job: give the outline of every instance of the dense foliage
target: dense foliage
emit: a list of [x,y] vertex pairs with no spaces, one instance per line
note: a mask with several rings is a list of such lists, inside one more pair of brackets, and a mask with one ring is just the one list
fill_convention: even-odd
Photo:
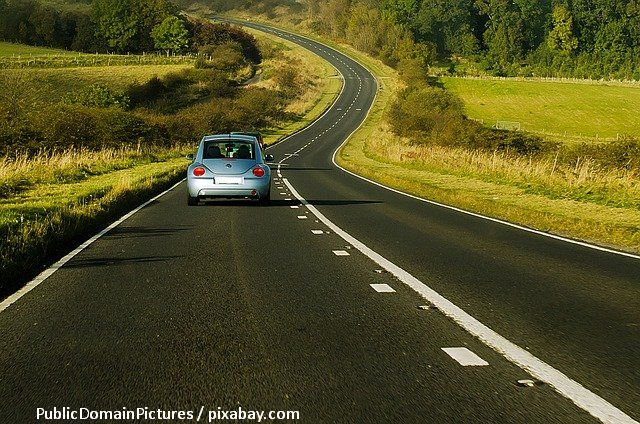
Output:
[[203,134],[243,130],[263,129],[276,124],[286,118],[285,107],[290,98],[284,91],[240,87],[229,77],[229,73],[213,68],[191,69],[166,75],[162,78],[154,77],[144,83],[131,83],[123,93],[98,84],[68,93],[60,102],[33,104],[29,96],[32,89],[17,77],[0,79],[0,155],[13,155],[26,151],[34,152],[75,148],[96,149],[147,146],[169,147],[191,143]]
[[195,20],[182,15],[177,6],[167,0],[94,0],[88,10],[60,10],[49,4],[36,0],[0,0],[0,40],[88,52],[105,52],[128,53],[153,52],[159,50],[176,53],[193,52],[207,52],[214,46],[229,42],[239,43],[243,56],[255,64],[261,60],[255,38],[242,30],[225,24],[214,24],[207,21]]
[[422,56],[432,64],[437,61],[450,64],[453,72],[467,73],[488,72],[497,75],[550,76],[589,78],[609,78],[640,79],[640,0],[350,0],[308,0],[297,2],[286,0],[208,0],[216,12],[230,9],[251,10],[256,13],[272,14],[275,7],[288,8],[290,14],[309,23],[314,31],[346,40],[361,50],[377,55],[392,65],[402,57],[408,44],[414,43],[420,46]]
[[393,21],[410,30],[418,42],[434,46],[440,58],[447,58],[453,55],[478,58],[485,68],[499,74],[554,75],[597,78],[601,77],[640,78],[640,4],[637,0],[625,1],[562,0],[556,1],[542,0],[380,0],[380,7]]

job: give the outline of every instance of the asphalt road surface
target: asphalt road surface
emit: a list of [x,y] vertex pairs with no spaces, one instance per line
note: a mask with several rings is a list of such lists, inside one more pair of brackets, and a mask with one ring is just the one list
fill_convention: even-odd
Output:
[[[272,30],[329,60],[344,77],[344,90],[329,111],[312,126],[270,149],[281,166],[274,165],[273,205],[264,208],[239,202],[218,202],[187,208],[184,184],[175,187],[95,241],[39,285],[0,312],[0,423],[35,422],[37,408],[112,410],[141,407],[190,410],[299,410],[301,422],[486,423],[573,423],[624,422],[640,419],[640,260],[561,241],[417,200],[372,184],[338,169],[331,160],[335,150],[365,117],[378,87],[371,73],[353,60],[321,44]],[[464,328],[483,334],[482,341]]]

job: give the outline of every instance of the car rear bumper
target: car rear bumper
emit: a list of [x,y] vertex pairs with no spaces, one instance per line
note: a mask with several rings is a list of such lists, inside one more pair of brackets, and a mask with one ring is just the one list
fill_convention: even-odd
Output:
[[270,178],[252,179],[245,178],[244,184],[235,185],[227,184],[214,184],[211,179],[204,179],[190,178],[187,182],[188,192],[191,197],[208,198],[246,198],[244,197],[260,198],[266,196],[269,191],[270,185]]

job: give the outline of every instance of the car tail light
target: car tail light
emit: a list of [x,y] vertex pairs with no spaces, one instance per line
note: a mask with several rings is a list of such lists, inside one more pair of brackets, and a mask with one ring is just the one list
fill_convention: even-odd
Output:
[[266,174],[265,173],[264,169],[260,167],[257,167],[253,169],[253,172],[254,176],[258,177],[262,177]]
[[201,167],[198,167],[193,170],[193,174],[198,177],[204,175],[205,173],[205,169]]

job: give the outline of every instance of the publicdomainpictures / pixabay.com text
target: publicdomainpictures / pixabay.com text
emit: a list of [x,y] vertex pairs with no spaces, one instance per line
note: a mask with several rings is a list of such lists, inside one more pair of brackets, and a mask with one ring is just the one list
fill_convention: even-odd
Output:
[[131,420],[164,421],[168,420],[179,421],[209,422],[231,420],[240,420],[260,422],[274,420],[286,420],[295,421],[300,419],[300,411],[280,411],[248,410],[241,407],[234,409],[224,409],[220,407],[208,410],[203,405],[199,409],[173,410],[154,409],[147,407],[141,407],[130,409],[125,407],[115,410],[102,410],[86,408],[54,407],[50,409],[36,408],[36,419],[40,421],[127,421]]

